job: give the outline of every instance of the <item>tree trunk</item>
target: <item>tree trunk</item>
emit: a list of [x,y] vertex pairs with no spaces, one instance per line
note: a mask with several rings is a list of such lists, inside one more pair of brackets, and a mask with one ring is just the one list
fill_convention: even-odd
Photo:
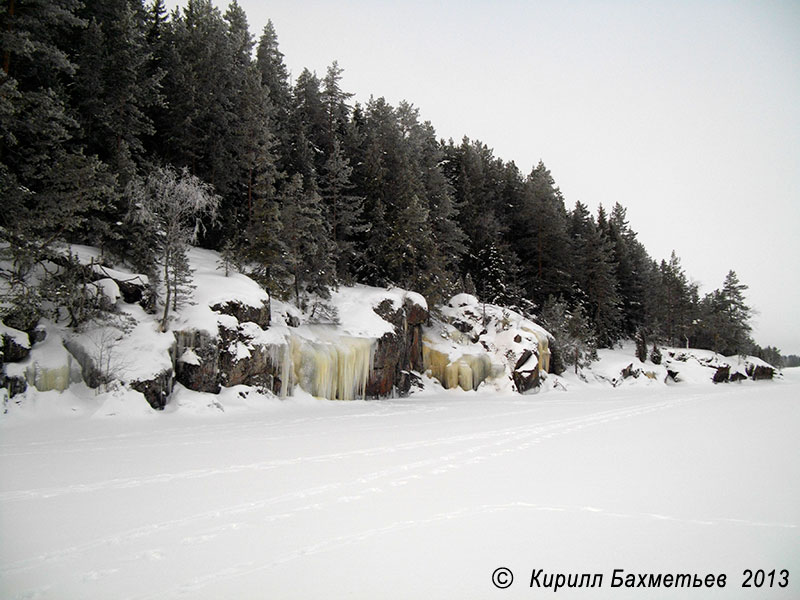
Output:
[[164,260],[164,280],[166,287],[166,295],[163,314],[160,328],[161,332],[166,332],[167,328],[170,304],[171,296],[171,287],[169,277],[169,259],[170,253],[167,249]]
[[575,373],[577,376],[578,372],[579,352],[579,350],[576,346],[575,351],[575,358],[574,356],[575,362]]
[[294,271],[294,284],[296,299],[296,304],[298,308],[302,310],[301,305],[300,307],[299,288],[298,268],[295,264]]
[[537,224],[537,248],[538,270],[538,274],[539,282],[540,286],[543,275],[543,267],[542,256],[543,250],[542,243],[541,220]]
[[252,164],[249,167],[248,190],[248,225],[252,220],[253,215],[252,202],[252,198],[253,176],[253,169]]

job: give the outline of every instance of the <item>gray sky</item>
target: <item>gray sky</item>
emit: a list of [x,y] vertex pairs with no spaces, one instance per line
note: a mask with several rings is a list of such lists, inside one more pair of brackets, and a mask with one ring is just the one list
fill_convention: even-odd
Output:
[[[551,171],[570,208],[578,199],[590,206],[624,204],[632,226],[654,259],[668,258],[674,248],[688,274],[701,284],[703,294],[719,286],[730,268],[750,287],[747,298],[756,311],[754,337],[760,345],[776,345],[785,353],[800,354],[800,236],[796,235],[800,222],[800,1],[579,2],[547,1],[347,1],[239,0],[257,38],[268,18],[273,20],[288,69],[296,76],[305,66],[322,76],[333,59],[344,69],[342,87],[362,101],[383,95],[394,106],[404,98],[419,108],[423,119],[431,121],[440,137],[481,139],[503,160],[513,160],[524,174],[542,159]],[[228,0],[215,0],[223,11]],[[168,7],[186,4],[170,0]]]

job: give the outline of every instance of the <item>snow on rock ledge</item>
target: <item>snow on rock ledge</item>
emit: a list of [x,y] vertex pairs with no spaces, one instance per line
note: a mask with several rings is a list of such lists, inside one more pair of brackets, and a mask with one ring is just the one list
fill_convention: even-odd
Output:
[[465,390],[475,390],[486,380],[501,389],[511,384],[520,394],[538,389],[541,379],[549,370],[549,333],[536,323],[509,309],[479,302],[477,298],[468,294],[460,294],[453,297],[441,311],[443,319],[434,321],[425,331],[424,344],[424,370],[448,389],[459,387]]
[[271,300],[253,281],[241,274],[233,282],[216,271],[215,254],[192,250],[192,265],[196,272],[195,304],[180,311],[173,355],[177,381],[190,390],[218,393],[221,388],[243,384],[271,391],[282,396],[291,395],[296,385],[314,396],[343,400],[404,394],[410,386],[410,370],[422,371],[421,325],[428,319],[427,304],[419,294],[398,289],[387,290],[360,285],[336,289],[326,301],[328,322],[322,321],[318,313],[304,314],[288,304]]
[[773,366],[754,356],[741,356],[737,355],[726,357],[709,350],[669,348],[665,350],[665,363],[669,375],[674,381],[683,382],[705,382],[722,383],[740,381],[746,379],[760,380],[773,378],[777,372]]

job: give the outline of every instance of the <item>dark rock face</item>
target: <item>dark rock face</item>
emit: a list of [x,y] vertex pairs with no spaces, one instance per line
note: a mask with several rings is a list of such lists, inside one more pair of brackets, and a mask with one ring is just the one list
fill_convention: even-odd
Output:
[[3,367],[3,363],[19,362],[24,360],[30,355],[30,346],[21,345],[12,335],[1,334],[0,337],[0,387],[7,389],[9,397],[13,397],[18,394],[25,392],[28,384],[24,377],[10,377],[6,375]]
[[730,379],[730,365],[720,365],[716,370],[711,380],[715,383],[728,382]]
[[379,316],[394,326],[395,330],[384,335],[378,340],[373,359],[373,366],[366,388],[366,396],[371,398],[388,397],[395,394],[403,396],[409,393],[413,380],[407,371],[423,371],[422,338],[422,325],[429,319],[428,310],[406,298],[401,308],[395,310],[391,301],[386,299],[373,309]]
[[11,398],[26,391],[28,386],[26,379],[23,377],[10,377],[0,370],[0,388],[5,388],[8,392],[8,397]]
[[276,394],[280,394],[282,383],[280,358],[284,346],[277,346],[260,343],[247,334],[253,332],[246,326],[235,329],[221,328],[220,333],[221,340],[219,358],[219,382],[226,387],[243,384],[269,390]]
[[175,362],[176,380],[189,389],[196,391],[218,393],[220,385],[218,381],[219,353],[217,340],[205,332],[197,331],[174,331],[176,341]]
[[754,366],[750,365],[747,370],[747,374],[751,379],[756,380],[769,380],[773,379],[775,371],[772,367],[769,367],[761,365]]
[[534,356],[534,352],[529,349],[525,349],[516,362],[512,371],[512,378],[515,386],[518,392],[523,394],[540,386],[540,375],[538,365],[538,360],[535,361],[532,368],[527,368],[526,363]]
[[149,379],[131,381],[130,385],[133,389],[142,393],[145,397],[153,409],[159,410],[163,410],[167,403],[168,397],[172,391],[174,376],[172,369],[168,369],[161,372]]
[[19,362],[27,358],[30,352],[30,348],[20,344],[10,335],[2,334],[4,335],[0,335],[0,361],[8,363],[11,362]]
[[258,307],[256,307],[235,301],[229,301],[211,306],[211,309],[219,313],[232,316],[240,323],[251,322],[255,323],[263,329],[268,328],[270,323],[270,301],[266,300]]
[[175,364],[177,381],[189,389],[205,392],[218,393],[221,386],[250,385],[270,390],[275,393],[280,393],[282,383],[280,357],[280,347],[259,342],[253,338],[254,333],[267,328],[270,322],[270,304],[268,300],[258,307],[251,306],[235,301],[210,306],[215,311],[234,318],[220,323],[218,336],[214,337],[205,332],[197,331],[175,331],[176,341]]

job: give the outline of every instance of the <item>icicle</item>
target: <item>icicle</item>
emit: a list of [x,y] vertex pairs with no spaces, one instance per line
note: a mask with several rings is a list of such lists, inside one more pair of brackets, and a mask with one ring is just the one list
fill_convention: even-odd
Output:
[[336,335],[328,330],[314,329],[319,339],[311,340],[295,335],[291,336],[291,361],[294,380],[303,389],[314,396],[330,399],[349,400],[365,398],[367,381],[372,368],[375,342],[372,338],[360,338]]
[[445,389],[452,389],[459,387],[466,391],[475,390],[486,379],[497,375],[489,356],[484,354],[480,355],[466,354],[451,362],[448,355],[432,348],[424,343],[423,348],[423,361],[424,369],[440,382]]
[[539,364],[538,362],[539,369],[545,372],[549,372],[550,355],[551,355],[549,348],[549,342],[548,337],[537,332],[534,332],[538,343],[538,356]]

